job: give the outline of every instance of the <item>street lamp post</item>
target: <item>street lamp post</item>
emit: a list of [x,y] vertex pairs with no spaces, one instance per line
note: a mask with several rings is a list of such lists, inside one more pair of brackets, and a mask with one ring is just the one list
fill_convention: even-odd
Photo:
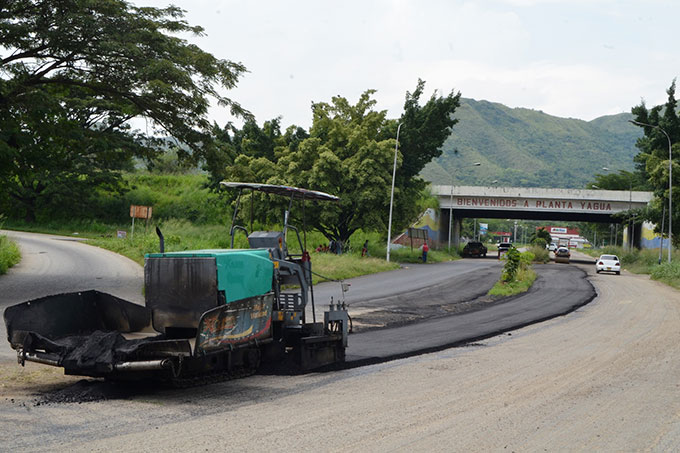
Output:
[[386,252],[386,261],[389,262],[390,260],[390,253],[391,233],[392,219],[393,207],[394,191],[396,171],[397,158],[399,134],[402,123],[399,123],[396,136],[393,170],[391,188],[390,205],[388,225],[387,249]]
[[[451,247],[451,237],[453,210],[453,181],[454,183],[453,176],[453,172],[451,175],[450,199],[449,219],[448,236],[448,249],[450,253]],[[481,166],[481,162],[475,162],[469,166]]]
[[659,129],[666,137],[668,142],[669,158],[669,196],[668,211],[669,219],[668,230],[669,234],[668,255],[668,262],[671,262],[672,234],[672,144],[669,136],[664,129],[657,125],[653,125],[633,120],[628,120],[633,124],[640,126],[650,127]]

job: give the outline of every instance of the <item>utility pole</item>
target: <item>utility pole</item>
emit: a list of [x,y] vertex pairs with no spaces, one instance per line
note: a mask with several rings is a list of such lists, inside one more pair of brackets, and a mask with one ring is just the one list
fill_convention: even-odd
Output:
[[388,228],[387,247],[386,254],[386,261],[390,262],[390,251],[391,237],[392,217],[393,209],[394,191],[396,171],[397,158],[399,134],[402,123],[399,123],[397,131],[396,138],[394,156],[393,172],[392,177],[390,204],[389,215]]

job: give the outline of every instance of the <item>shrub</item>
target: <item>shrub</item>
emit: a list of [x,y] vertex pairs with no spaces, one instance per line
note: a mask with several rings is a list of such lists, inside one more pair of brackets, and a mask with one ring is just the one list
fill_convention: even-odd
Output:
[[501,279],[502,281],[507,283],[515,281],[518,272],[520,268],[521,260],[521,253],[514,247],[510,247],[504,258],[506,262],[504,266]]
[[531,245],[534,247],[541,247],[545,249],[545,248],[548,243],[545,238],[540,237],[536,237],[531,241]]
[[680,262],[674,261],[670,263],[666,262],[662,262],[662,264],[653,267],[651,274],[651,278],[665,283],[675,287],[680,287]]
[[19,262],[21,258],[21,255],[17,245],[6,236],[4,235],[0,235],[0,275],[5,274],[7,270]]
[[533,246],[528,250],[534,257],[532,261],[539,263],[546,263],[550,261],[549,250],[544,247],[546,246]]
[[493,288],[489,291],[489,295],[505,297],[522,293],[527,291],[532,285],[536,278],[536,274],[531,268],[530,264],[535,258],[532,252],[528,252],[520,253],[516,248],[512,247],[504,257],[507,261],[504,267],[501,280],[495,284]]

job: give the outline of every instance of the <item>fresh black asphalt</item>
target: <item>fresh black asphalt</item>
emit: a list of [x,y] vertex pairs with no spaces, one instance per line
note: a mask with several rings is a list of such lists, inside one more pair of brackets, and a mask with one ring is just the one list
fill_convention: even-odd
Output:
[[435,351],[484,339],[542,321],[567,314],[595,299],[596,293],[593,287],[586,278],[586,272],[577,266],[569,265],[546,264],[533,266],[539,276],[532,287],[526,294],[490,303],[485,307],[470,312],[438,318],[393,328],[379,329],[350,335],[345,366],[350,367],[385,361]]

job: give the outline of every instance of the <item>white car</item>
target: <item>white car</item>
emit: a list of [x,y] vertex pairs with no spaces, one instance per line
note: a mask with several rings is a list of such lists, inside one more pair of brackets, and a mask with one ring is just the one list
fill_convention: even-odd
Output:
[[557,250],[557,244],[553,242],[554,243],[548,244],[550,245],[548,247],[549,251],[554,252]]
[[621,269],[620,262],[619,258],[615,255],[601,255],[598,259],[596,263],[596,272],[599,273],[604,271],[607,272],[614,272],[619,276]]

